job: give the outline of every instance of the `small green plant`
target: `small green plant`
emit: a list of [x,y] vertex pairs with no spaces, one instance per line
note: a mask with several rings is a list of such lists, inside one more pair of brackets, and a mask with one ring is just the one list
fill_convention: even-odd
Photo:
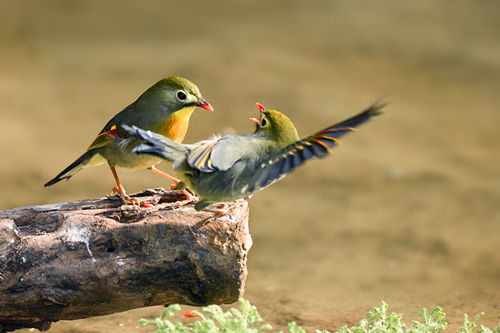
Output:
[[[481,318],[480,317],[484,315],[484,311],[475,316],[473,321],[471,323],[468,319],[468,315],[464,313],[464,326],[457,331],[457,333],[472,333],[476,332],[477,325],[477,321]],[[480,333],[500,333],[500,325],[495,328],[492,330],[482,325],[481,324],[481,329],[477,332]]]
[[[239,299],[240,310],[233,308],[225,312],[217,305],[212,305],[203,308],[199,311],[184,312],[184,317],[195,317],[199,319],[187,325],[181,322],[172,322],[166,318],[174,316],[176,311],[180,311],[180,306],[176,304],[168,307],[161,313],[160,318],[150,319],[140,319],[141,326],[156,326],[154,333],[215,333],[219,332],[230,333],[253,333],[268,332],[273,328],[268,324],[262,324],[262,319],[256,308],[244,299]],[[395,313],[388,314],[388,304],[382,301],[380,307],[376,307],[367,313],[367,318],[360,321],[358,326],[349,327],[344,326],[335,333],[440,333],[448,327],[445,318],[445,314],[441,308],[437,306],[430,314],[425,308],[418,314],[423,321],[413,321],[409,327],[403,321],[403,315]],[[457,333],[500,333],[500,325],[492,330],[482,325],[477,332],[477,322],[484,313],[480,313],[474,317],[473,322],[469,321],[468,316],[464,314],[464,326],[457,331]],[[304,329],[291,321],[288,325],[288,333],[307,333]],[[316,330],[316,333],[331,333],[326,330]]]
[[239,299],[240,310],[233,308],[224,313],[220,306],[216,305],[212,305],[202,308],[202,312],[197,311],[187,312],[183,316],[190,317],[199,317],[199,320],[195,321],[187,326],[180,322],[173,323],[165,318],[173,316],[175,312],[180,310],[180,306],[176,304],[168,306],[162,313],[160,317],[152,320],[144,319],[139,320],[142,327],[152,325],[157,327],[156,333],[171,333],[192,332],[201,333],[224,332],[238,332],[259,333],[272,328],[269,324],[258,326],[263,321],[255,306],[251,305],[250,302],[244,299]]
[[447,328],[447,322],[444,320],[445,314],[441,308],[437,307],[429,314],[425,307],[419,314],[423,321],[424,322],[413,321],[409,328],[403,321],[403,315],[395,313],[387,314],[388,304],[382,301],[380,307],[376,307],[367,314],[368,319],[362,319],[359,324],[359,326],[349,328],[345,326],[340,329],[337,333],[422,333],[438,333]]

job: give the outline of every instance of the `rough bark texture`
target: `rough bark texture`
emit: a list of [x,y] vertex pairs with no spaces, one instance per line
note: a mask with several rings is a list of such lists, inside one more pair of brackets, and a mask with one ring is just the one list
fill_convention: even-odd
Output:
[[228,214],[207,220],[213,213],[195,211],[192,204],[181,201],[184,197],[180,192],[155,189],[135,194],[141,201],[153,203],[152,207],[144,208],[122,204],[116,197],[85,201],[17,208],[0,212],[0,332],[24,327],[49,328],[51,322],[63,319],[75,319],[103,315],[145,306],[178,303],[194,305],[232,303],[242,296],[247,273],[246,266],[247,253],[252,243],[248,230],[248,204],[241,199]]

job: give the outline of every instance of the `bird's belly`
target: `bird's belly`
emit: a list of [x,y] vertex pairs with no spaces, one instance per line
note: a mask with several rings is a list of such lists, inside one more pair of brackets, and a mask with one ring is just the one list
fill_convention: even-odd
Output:
[[139,156],[134,154],[132,158],[127,158],[127,156],[119,156],[116,158],[110,158],[108,161],[110,165],[112,165],[123,168],[132,169],[132,170],[137,169],[144,169],[149,168],[154,165],[159,163],[162,160],[153,156],[143,154]]
[[144,154],[137,155],[132,152],[132,147],[127,147],[124,149],[120,149],[120,147],[107,147],[107,149],[100,153],[105,160],[112,166],[123,168],[132,169],[144,169],[149,168],[154,165],[159,163],[161,159],[150,155]]
[[195,176],[187,175],[179,175],[195,193],[204,199],[215,202],[231,201],[247,197],[259,190],[257,189],[250,191],[250,186],[248,182],[249,178],[242,175],[236,176],[227,172],[216,172],[214,173],[199,173]]
[[98,153],[97,153],[88,160],[89,161],[82,166],[85,167],[92,167],[101,165],[107,163],[107,161],[103,156]]

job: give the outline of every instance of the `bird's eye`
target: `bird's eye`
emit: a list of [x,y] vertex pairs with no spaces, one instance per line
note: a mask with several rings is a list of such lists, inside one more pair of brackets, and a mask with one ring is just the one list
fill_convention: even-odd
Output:
[[178,91],[177,94],[177,98],[182,101],[186,100],[187,96],[186,95],[183,91]]
[[260,127],[266,127],[268,123],[266,119],[267,118],[263,118],[261,121],[260,125],[262,126]]

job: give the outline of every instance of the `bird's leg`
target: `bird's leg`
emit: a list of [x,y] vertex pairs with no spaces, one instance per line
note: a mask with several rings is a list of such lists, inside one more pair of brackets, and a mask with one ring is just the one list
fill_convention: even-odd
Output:
[[110,165],[110,168],[113,174],[117,186],[112,189],[110,193],[110,195],[116,194],[119,195],[122,200],[127,204],[136,205],[140,205],[140,203],[138,199],[129,197],[126,193],[125,189],[124,188],[121,184],[116,171],[115,167]]
[[203,209],[203,211],[213,213],[213,215],[203,220],[201,224],[203,226],[207,224],[211,221],[218,217],[224,216],[225,215],[229,213],[229,211],[233,209],[236,205],[237,204],[232,204],[227,207],[226,208],[225,204],[223,208],[217,208],[211,209],[213,208],[207,208]]
[[175,183],[175,185],[171,185],[170,188],[171,190],[176,189],[180,189],[186,197],[188,201],[193,201],[195,198],[195,193],[190,189],[186,186],[182,189],[177,187],[177,185],[182,182],[178,179],[169,175],[166,173],[158,169],[153,166],[152,165],[149,169],[149,170],[170,180]]
[[177,184],[181,181],[180,180],[158,169],[154,166],[151,166],[151,167],[147,169],[170,180],[176,184]]
[[179,181],[173,188],[171,186],[171,189],[180,190],[186,196],[186,200],[188,200],[188,202],[191,202],[196,200],[196,195],[192,195],[191,193],[195,193],[191,191],[183,181]]

